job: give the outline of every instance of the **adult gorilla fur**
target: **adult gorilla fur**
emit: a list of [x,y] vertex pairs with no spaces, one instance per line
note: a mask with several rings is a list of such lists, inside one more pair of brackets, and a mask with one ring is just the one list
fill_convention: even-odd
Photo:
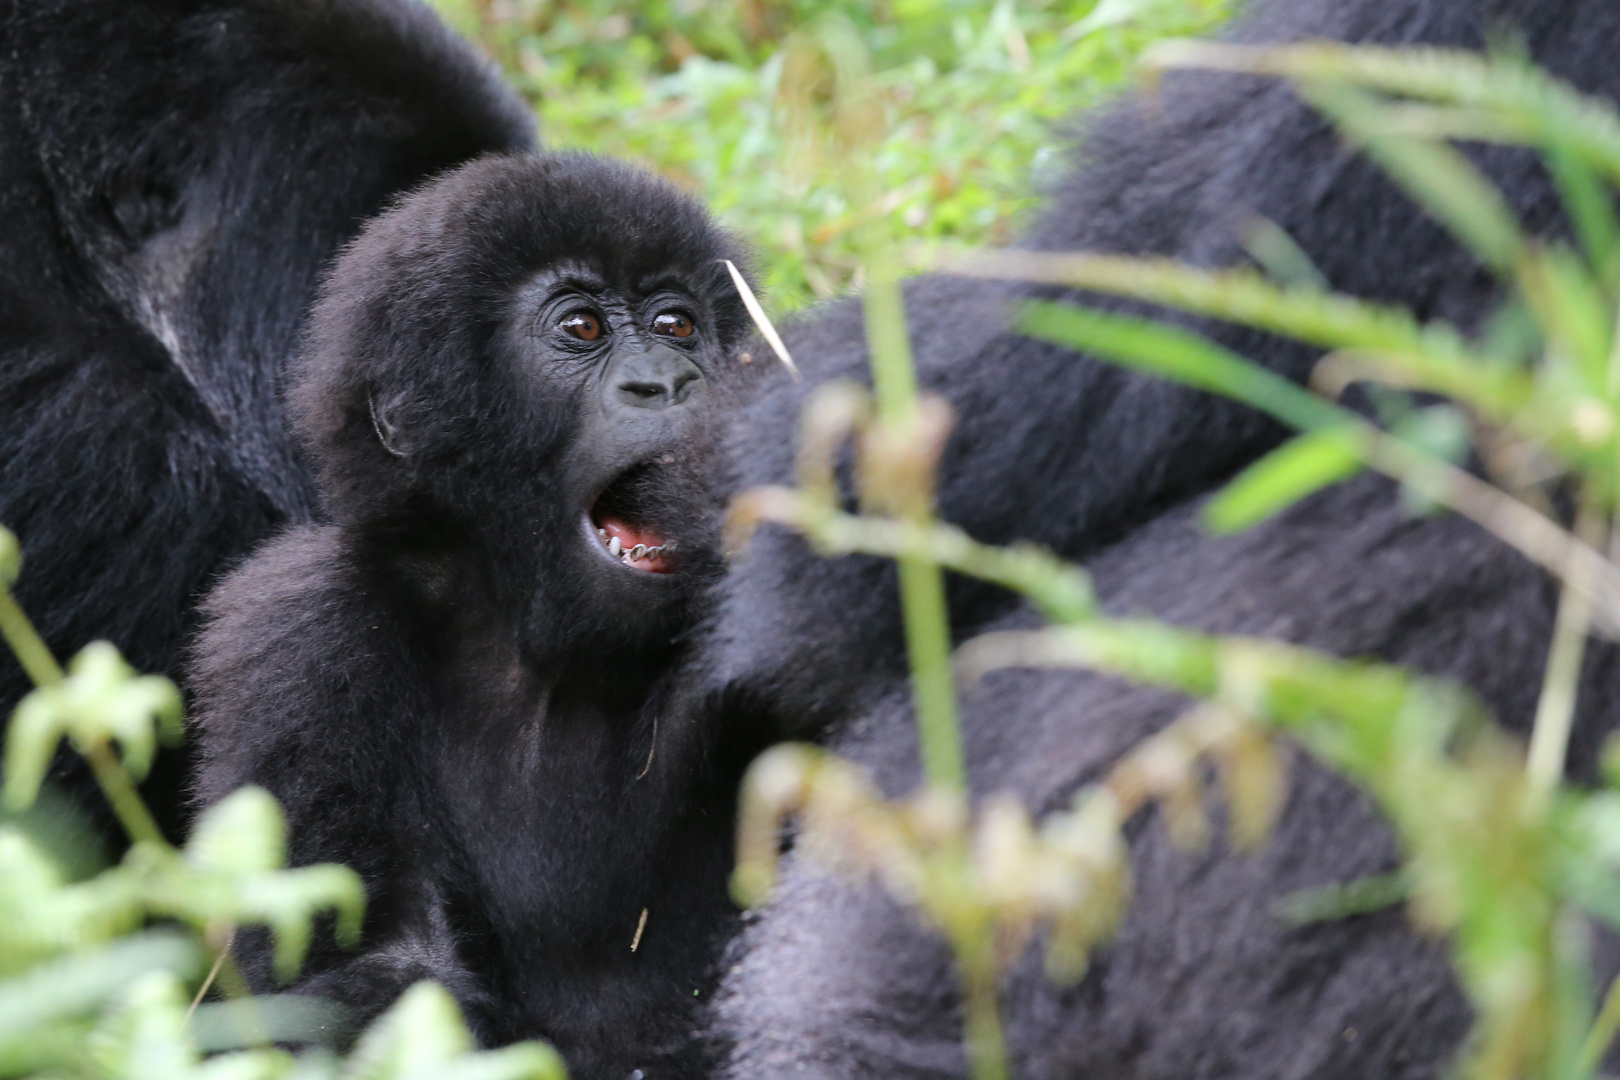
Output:
[[[702,727],[663,712],[681,670],[691,603],[718,572],[712,434],[729,395],[747,388],[752,370],[733,355],[749,324],[723,261],[738,255],[700,206],[661,181],[599,159],[566,155],[497,158],[473,164],[418,192],[373,222],[338,262],[316,308],[291,393],[297,430],[315,466],[324,522],[290,529],[254,554],[207,601],[212,618],[198,645],[199,799],[210,803],[246,782],[266,786],[286,809],[293,862],[344,861],[364,876],[370,904],[359,950],[318,949],[295,988],[342,1001],[363,1021],[421,977],[450,985],[484,1042],[548,1036],[580,1077],[696,1076],[704,1069],[694,1013],[714,987],[713,958],[736,913],[726,894],[737,774],[759,742],[727,752]],[[256,987],[274,988],[262,937],[238,947]],[[651,537],[661,556],[620,553],[619,536]]]
[[[326,260],[398,192],[481,154],[529,147],[533,126],[522,103],[417,0],[0,0],[0,512],[0,521],[18,534],[28,563],[17,594],[55,652],[66,657],[94,638],[111,639],[141,670],[175,672],[198,595],[221,569],[281,523],[309,516],[311,491],[283,424],[276,384]],[[28,684],[7,651],[0,649],[0,716],[6,715]],[[161,811],[175,807],[175,769],[148,790]]]
[[[1004,330],[1009,302],[1034,290],[928,277],[907,290],[922,383],[951,402],[959,421],[942,465],[941,513],[985,540],[1032,539],[1090,565],[1107,606],[1206,629],[1261,635],[1408,664],[1470,685],[1513,731],[1528,728],[1550,633],[1556,591],[1548,579],[1476,527],[1453,517],[1411,517],[1387,482],[1367,478],[1322,493],[1261,528],[1226,540],[1203,536],[1196,521],[1199,496],[1284,435],[1250,410],[1021,338]],[[1002,998],[1017,1077],[1434,1077],[1445,1072],[1471,1020],[1439,943],[1417,936],[1399,909],[1290,928],[1272,910],[1287,893],[1393,869],[1397,856],[1389,831],[1363,795],[1300,755],[1282,822],[1261,853],[1177,851],[1150,812],[1131,825],[1136,897],[1122,930],[1072,989],[1048,983],[1033,956],[1006,981]],[[1083,135],[1078,164],[1026,241],[1031,247],[1171,255],[1205,267],[1237,264],[1254,214],[1285,228],[1337,289],[1477,327],[1498,298],[1493,280],[1282,84],[1250,78],[1185,74],[1110,110]],[[966,1074],[954,980],[946,946],[880,893],[790,856],[777,895],[736,944],[715,1021],[730,1077],[952,1077]],[[768,530],[725,582],[705,646],[718,699],[867,765],[891,795],[911,790],[920,780],[891,565],[868,557],[819,562],[796,537]],[[1185,700],[1089,673],[1003,672],[966,700],[962,720],[973,792],[1014,791],[1039,815],[1059,808],[1129,747],[1186,709]],[[1493,33],[1517,36],[1537,61],[1588,91],[1620,97],[1620,11],[1602,0],[1278,0],[1256,7],[1235,34],[1241,41],[1319,39],[1484,48]],[[798,414],[803,392],[783,385],[748,409],[736,427],[738,487],[789,479],[789,450],[780,436]],[[813,317],[788,336],[812,383],[865,371],[858,310],[848,305]],[[1589,651],[1570,769],[1589,776],[1599,739],[1616,724],[1616,652],[1606,645]],[[1534,232],[1559,231],[1557,198],[1531,154],[1496,150],[1476,154]],[[958,638],[1036,621],[1002,593],[956,581],[952,609]],[[1219,341],[1297,380],[1316,358],[1309,349],[1228,326],[1199,325]]]

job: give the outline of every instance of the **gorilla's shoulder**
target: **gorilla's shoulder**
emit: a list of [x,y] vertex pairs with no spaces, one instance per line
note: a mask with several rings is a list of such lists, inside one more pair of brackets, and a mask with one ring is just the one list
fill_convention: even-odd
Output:
[[[251,664],[299,647],[302,641],[319,635],[324,646],[330,642],[330,632],[339,631],[345,621],[332,617],[339,607],[363,596],[362,586],[345,570],[343,530],[334,525],[304,525],[290,528],[266,543],[220,582],[201,608],[206,621],[195,651],[199,670],[211,677],[218,670],[211,667],[228,656],[233,664]],[[325,658],[310,658],[325,664]]]
[[[245,783],[274,785],[272,776],[330,745],[368,739],[355,717],[364,711],[330,707],[353,697],[360,687],[399,684],[379,676],[404,662],[403,651],[360,582],[349,573],[341,554],[345,539],[339,526],[319,525],[292,528],[269,542],[221,582],[202,609],[206,621],[193,647],[190,688],[195,696],[194,712],[211,766],[201,771],[196,796],[205,806]],[[354,618],[356,609],[377,614],[375,618]]]

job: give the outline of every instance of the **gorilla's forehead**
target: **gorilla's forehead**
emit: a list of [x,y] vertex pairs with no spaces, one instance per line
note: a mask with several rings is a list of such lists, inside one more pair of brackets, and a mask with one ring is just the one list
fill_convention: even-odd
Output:
[[656,294],[675,292],[694,295],[703,292],[717,271],[709,265],[694,266],[685,262],[666,262],[660,265],[640,265],[623,258],[594,258],[588,255],[574,254],[554,262],[544,263],[531,270],[527,280],[519,291],[520,301],[541,301],[562,293],[581,293],[601,299],[619,298],[633,303]]

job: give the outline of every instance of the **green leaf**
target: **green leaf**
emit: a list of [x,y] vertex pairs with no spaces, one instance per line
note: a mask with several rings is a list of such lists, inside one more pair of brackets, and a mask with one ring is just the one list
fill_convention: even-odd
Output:
[[1390,873],[1365,877],[1339,884],[1301,890],[1287,894],[1274,905],[1273,911],[1279,920],[1291,928],[1318,922],[1338,920],[1373,913],[1402,902],[1411,894],[1411,887],[1406,875],[1398,870]]
[[231,873],[252,873],[278,870],[285,865],[285,823],[281,810],[273,797],[261,787],[249,786],[237,790],[210,808],[198,819],[186,848],[188,861],[200,868]]
[[279,978],[290,978],[297,973],[309,946],[312,921],[320,911],[336,910],[335,936],[341,945],[357,944],[365,908],[365,892],[357,873],[337,864],[323,864],[280,870],[285,860],[285,821],[274,799],[260,788],[244,787],[209,809],[199,820],[182,859],[150,846],[135,849],[129,858],[133,869],[143,872],[144,892],[154,909],[202,926],[223,922],[267,925],[275,939],[274,969]]
[[1222,535],[1246,530],[1314,492],[1355,475],[1362,467],[1363,443],[1357,432],[1344,428],[1317,431],[1296,438],[1246,469],[1204,507],[1204,520],[1212,532]]
[[286,1076],[294,1062],[284,1051],[255,1050],[204,1060],[200,1050],[186,1038],[184,1020],[188,997],[178,979],[170,972],[154,971],[138,979],[125,994],[121,1003],[86,1041],[85,1052],[94,1066],[93,1075],[114,1080],[275,1080]]
[[[1520,280],[1527,299],[1548,341],[1554,345],[1546,365],[1567,368],[1567,362],[1573,362],[1582,391],[1592,396],[1607,396],[1614,318],[1602,286],[1579,258],[1566,249],[1535,250],[1524,262]],[[1560,372],[1548,371],[1542,377],[1556,377]]]
[[14,533],[0,525],[0,588],[8,588],[16,582],[21,570],[22,556],[20,545]]
[[1582,247],[1592,268],[1612,293],[1620,285],[1620,226],[1617,222],[1613,202],[1588,159],[1559,138],[1548,146],[1545,156],[1549,169],[1556,181]]
[[1376,97],[1341,83],[1302,81],[1301,93],[1311,104],[1338,123],[1383,169],[1485,264],[1509,276],[1525,247],[1518,221],[1502,194],[1458,151],[1441,141],[1399,134],[1388,107]]
[[473,1053],[474,1042],[450,993],[437,983],[423,981],[412,986],[362,1035],[343,1074],[344,1080],[565,1080],[567,1073],[559,1056],[549,1046],[538,1042],[519,1043],[496,1051]]
[[1027,303],[1014,324],[1020,332],[1090,353],[1118,364],[1243,401],[1301,430],[1339,425],[1345,412],[1301,387],[1188,330],[1144,318],[1107,313],[1070,304],[1042,301]]
[[171,932],[153,932],[121,939],[102,948],[74,953],[35,967],[26,974],[0,984],[0,1041],[24,1038],[37,1027],[48,1022],[91,1013],[138,978],[153,970],[166,970],[187,978],[201,974],[203,954],[194,941]]
[[1392,425],[1391,434],[1435,457],[1455,464],[1462,463],[1470,447],[1471,434],[1467,418],[1455,406],[1441,404],[1414,411],[1402,417]]
[[159,741],[172,745],[183,735],[181,697],[172,682],[160,676],[139,676],[110,642],[92,642],[74,658],[63,681],[38,688],[25,697],[14,714],[5,752],[5,806],[16,811],[32,805],[60,739],[68,736],[80,750],[105,743],[116,743],[122,752],[124,766],[137,781],[148,772]]
[[353,1030],[348,1010],[340,1003],[299,993],[261,995],[201,1005],[193,1014],[188,1024],[189,1035],[194,1043],[206,1053],[262,1045],[267,1042],[316,1044],[326,1046],[339,1046]]

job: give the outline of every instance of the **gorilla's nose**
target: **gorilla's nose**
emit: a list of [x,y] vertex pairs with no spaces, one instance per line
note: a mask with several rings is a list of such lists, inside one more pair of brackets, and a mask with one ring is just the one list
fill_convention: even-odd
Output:
[[650,349],[627,356],[619,365],[612,383],[612,399],[621,404],[637,408],[657,410],[684,403],[702,378],[701,372],[689,358],[666,346],[656,346]]

